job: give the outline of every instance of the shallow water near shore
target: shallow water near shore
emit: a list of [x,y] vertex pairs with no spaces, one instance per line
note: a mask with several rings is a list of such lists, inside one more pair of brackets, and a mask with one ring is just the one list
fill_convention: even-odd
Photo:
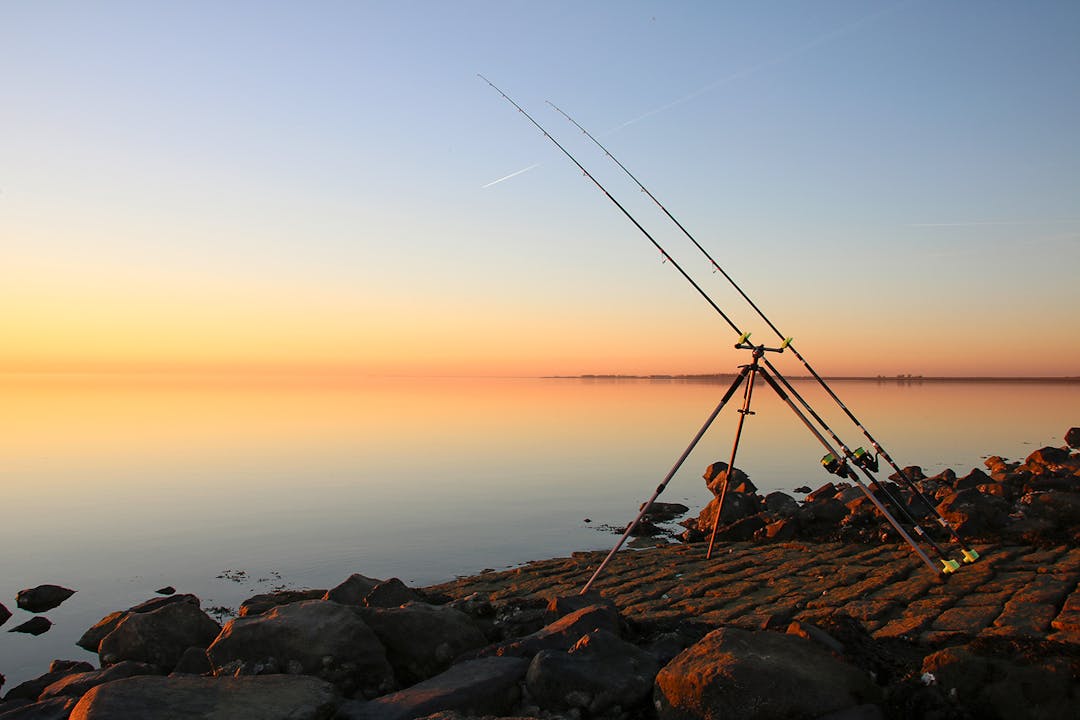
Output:
[[[624,525],[652,492],[720,399],[731,379],[714,383],[651,380],[355,378],[0,377],[0,490],[0,600],[15,613],[4,631],[29,618],[13,603],[16,591],[47,582],[80,591],[46,616],[56,625],[42,637],[0,633],[0,670],[11,685],[45,671],[51,658],[97,659],[73,645],[81,633],[103,615],[145,599],[165,584],[200,596],[205,607],[235,608],[246,596],[280,587],[330,587],[354,572],[421,585],[579,550],[607,548],[616,540],[601,525]],[[1080,424],[1080,383],[835,381],[835,390],[901,465],[919,464],[929,475],[950,467],[962,475],[993,453],[1019,460],[1043,445],[1060,445],[1066,428]],[[819,485],[831,478],[817,465],[824,450],[763,384],[756,387],[736,462],[764,492]],[[695,512],[709,499],[700,476],[706,464],[729,456],[737,417],[735,400],[724,411],[660,499],[686,503]],[[866,442],[810,381],[795,384],[852,448]]]

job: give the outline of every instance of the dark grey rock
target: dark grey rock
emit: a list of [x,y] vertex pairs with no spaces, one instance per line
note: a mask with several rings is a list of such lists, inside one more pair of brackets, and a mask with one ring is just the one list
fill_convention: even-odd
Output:
[[799,508],[798,502],[794,498],[787,494],[782,492],[773,492],[766,495],[764,499],[764,504],[765,510],[783,517],[792,517]]
[[505,657],[490,657],[459,663],[443,673],[404,690],[379,697],[362,705],[352,705],[348,718],[358,720],[410,720],[439,712],[456,711],[472,716],[502,716],[508,714],[520,698],[520,683],[528,668],[528,661],[519,658]]
[[242,602],[238,613],[240,617],[247,617],[260,614],[274,607],[309,600],[321,599],[327,591],[319,589],[311,589],[309,590],[285,590],[256,595]]
[[38,636],[48,631],[52,627],[52,622],[43,616],[36,616],[27,621],[9,629],[8,632],[16,632]]
[[80,672],[67,675],[47,686],[39,696],[39,700],[43,700],[53,697],[68,697],[76,700],[92,688],[104,683],[138,675],[157,675],[161,673],[156,667],[143,663],[125,661],[103,669]]
[[72,711],[70,720],[213,720],[329,720],[341,701],[330,684],[310,676],[273,675],[257,677],[222,677],[174,676],[166,677],[142,676],[120,680],[95,687],[82,697]]
[[348,605],[361,605],[368,594],[384,581],[368,577],[355,572],[339,585],[326,591],[322,599]]
[[206,652],[206,648],[198,647],[189,647],[183,654],[172,671],[173,674],[181,674],[202,675],[211,674],[213,670]]
[[622,622],[616,610],[611,605],[590,605],[567,615],[531,634],[520,639],[489,646],[478,653],[481,657],[492,656],[505,656],[526,658],[530,659],[542,650],[568,650],[583,636],[597,629],[603,629],[621,636]]
[[526,678],[526,683],[530,696],[545,710],[562,711],[576,708],[591,715],[601,714],[617,706],[624,710],[638,705],[648,698],[657,672],[660,666],[655,657],[605,630],[598,630],[584,636],[567,652],[545,650],[538,653],[532,660]]
[[3,603],[0,603],[0,625],[2,625],[10,618],[12,614],[6,607]]
[[386,656],[400,685],[407,686],[431,677],[449,668],[454,659],[469,651],[478,649],[487,645],[486,637],[472,619],[464,613],[449,607],[439,607],[421,603],[408,603],[397,608],[365,608],[362,612],[363,619],[375,633],[386,650]]
[[399,578],[392,578],[377,585],[363,598],[362,605],[369,607],[396,607],[412,601],[424,602],[425,598],[420,592],[408,587]]
[[20,699],[36,701],[47,686],[69,675],[94,670],[93,666],[86,662],[55,660],[47,673],[14,686],[5,696],[5,701]]
[[171,586],[165,586],[154,591],[159,595],[170,596],[176,593],[175,587]]
[[0,706],[0,720],[68,720],[70,714],[76,703],[75,698],[60,697],[22,705],[9,710],[5,709],[6,704]]
[[21,609],[35,613],[44,612],[57,607],[77,591],[56,585],[46,584],[32,588],[19,591],[16,597],[17,606]]
[[275,607],[259,615],[232,619],[206,651],[216,675],[253,674],[297,672],[316,676],[336,684],[346,696],[358,691],[366,697],[372,697],[394,689],[394,677],[383,646],[374,632],[363,619],[359,608],[318,600],[310,600]]
[[165,605],[151,612],[130,613],[119,622],[112,631],[101,640],[98,649],[99,657],[103,666],[128,660],[156,665],[166,673],[172,670],[188,647],[207,647],[221,631],[221,626],[201,609],[187,602],[178,602]]

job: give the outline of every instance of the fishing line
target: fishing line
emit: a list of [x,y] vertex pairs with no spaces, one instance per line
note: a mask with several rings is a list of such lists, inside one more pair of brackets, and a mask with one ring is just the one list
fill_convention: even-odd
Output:
[[[639,230],[703,298],[740,336],[740,345],[749,337],[712,299],[688,273],[667,252],[659,243],[608,191],[577,159],[525,110],[493,83],[482,75],[477,75],[488,84],[523,115],[573,163]],[[882,512],[886,518],[902,537],[909,542],[918,554],[925,559],[925,554],[909,537],[900,525],[880,504],[845,463],[838,463],[835,467],[825,466],[829,471],[842,476],[851,476],[859,486]],[[764,363],[772,375],[781,381],[794,395],[799,396],[776,368],[765,358]],[[807,406],[813,416],[838,444],[847,449],[836,435],[822,419]],[[955,561],[942,560],[948,573],[957,567]],[[940,556],[944,554],[940,548],[930,539],[920,532]],[[831,456],[832,450],[822,437],[815,432],[815,436],[822,442]],[[894,502],[886,490],[871,478],[877,487]],[[790,340],[786,338],[781,350],[789,345]],[[905,510],[902,504],[896,502],[898,509]],[[618,543],[611,554],[618,549]],[[663,489],[662,484],[657,493]]]
[[[825,380],[809,363],[794,345],[790,337],[784,335],[757,305],[696,239],[630,170],[623,165],[601,142],[567,113],[549,101],[549,105],[565,117],[603,151],[663,212],[707,259],[715,271],[720,273],[766,324],[786,345],[811,375],[864,435],[876,452],[895,470],[901,484],[923,503],[934,518],[960,546],[966,561],[971,562],[978,558],[978,554],[966,546],[953,526],[938,512],[936,508],[842,401]],[[872,468],[876,471],[876,461],[860,448],[853,452],[836,438],[847,457],[866,471]],[[794,389],[781,377],[780,379],[823,427],[827,427]],[[922,533],[922,528],[912,519],[916,532]],[[877,480],[870,478],[877,486]]]

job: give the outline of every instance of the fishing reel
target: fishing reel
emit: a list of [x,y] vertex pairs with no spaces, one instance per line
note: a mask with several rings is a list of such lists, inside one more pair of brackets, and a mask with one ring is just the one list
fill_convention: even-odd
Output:
[[879,463],[877,455],[873,455],[862,447],[860,447],[853,452],[853,457],[855,464],[870,472],[876,473],[879,469]]
[[846,463],[838,458],[831,452],[822,457],[821,463],[825,470],[831,474],[845,477],[849,475],[850,470]]

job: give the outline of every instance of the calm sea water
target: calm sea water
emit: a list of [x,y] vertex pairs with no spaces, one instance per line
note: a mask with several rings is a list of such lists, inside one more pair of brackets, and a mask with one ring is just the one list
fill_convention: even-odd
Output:
[[[15,613],[5,630],[30,617],[14,607],[17,590],[51,582],[80,591],[48,616],[55,626],[42,637],[0,632],[0,669],[12,684],[45,671],[51,658],[96,659],[73,645],[83,630],[107,613],[143,600],[164,584],[201,596],[205,606],[236,607],[243,598],[278,587],[330,587],[354,572],[421,585],[583,549],[609,548],[616,538],[599,526],[626,524],[685,448],[728,385],[678,381],[534,379],[361,379],[348,381],[50,377],[0,377],[0,600]],[[1019,459],[1042,445],[1060,445],[1066,428],[1080,424],[1080,384],[924,383],[837,381],[833,387],[901,465],[920,464],[929,475],[949,467],[964,474],[991,453]],[[744,430],[738,461],[763,492],[828,481],[818,464],[823,450],[784,405],[760,384]],[[660,499],[684,502],[696,512],[709,499],[700,475],[709,462],[727,459],[737,418],[735,402],[727,407]],[[796,384],[852,448],[864,441],[808,381]]]

